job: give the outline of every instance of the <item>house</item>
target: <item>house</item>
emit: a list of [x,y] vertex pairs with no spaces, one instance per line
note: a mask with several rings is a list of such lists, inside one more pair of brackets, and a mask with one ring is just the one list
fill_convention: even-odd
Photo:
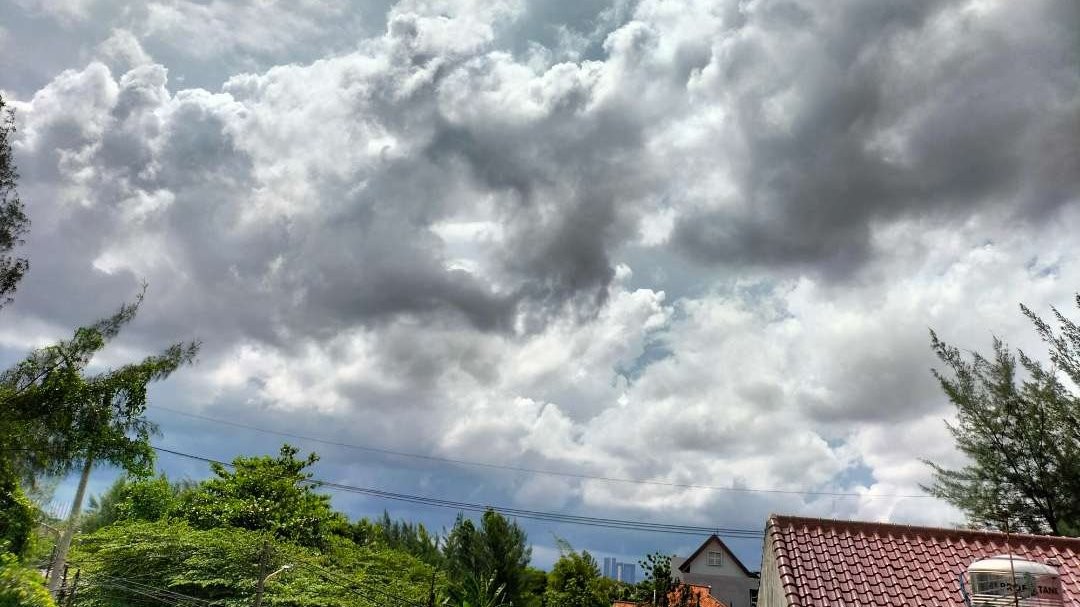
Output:
[[716,534],[707,539],[687,558],[673,557],[671,563],[673,575],[685,583],[692,585],[708,587],[712,596],[730,607],[754,607],[757,603],[757,596],[759,584],[758,574],[747,569]]
[[1006,554],[1056,568],[1060,576],[1060,595],[1066,607],[1080,605],[1080,539],[1004,533],[772,515],[767,523],[762,563],[759,604],[763,607],[939,606],[963,606],[960,578],[970,565],[983,559]]

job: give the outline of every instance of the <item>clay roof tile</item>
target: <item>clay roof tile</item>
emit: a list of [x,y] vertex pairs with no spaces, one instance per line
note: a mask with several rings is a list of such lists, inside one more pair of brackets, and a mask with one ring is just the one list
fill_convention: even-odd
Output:
[[806,518],[774,515],[768,522],[766,547],[773,550],[789,607],[832,607],[839,604],[884,605],[936,605],[954,607],[962,604],[957,577],[972,561],[1009,551],[1043,561],[1053,558],[1059,563],[1065,605],[1080,605],[1080,539],[1025,535],[1012,535],[1008,543],[1002,533]]

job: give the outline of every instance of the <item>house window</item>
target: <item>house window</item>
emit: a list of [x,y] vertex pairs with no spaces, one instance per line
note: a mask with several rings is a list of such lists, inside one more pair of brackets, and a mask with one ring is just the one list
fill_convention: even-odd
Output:
[[723,565],[722,552],[716,551],[711,551],[707,553],[707,565],[710,566],[718,566],[718,567]]
[[750,601],[749,603],[750,607],[756,607],[758,602],[758,589],[749,589],[750,597]]

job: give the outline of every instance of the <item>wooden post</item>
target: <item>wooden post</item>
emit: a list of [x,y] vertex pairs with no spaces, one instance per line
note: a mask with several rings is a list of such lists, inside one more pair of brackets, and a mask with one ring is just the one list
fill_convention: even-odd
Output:
[[67,587],[68,566],[64,565],[60,583],[56,596],[56,601],[59,605],[63,605]]
[[76,569],[76,571],[68,594],[67,607],[73,607],[74,605],[76,593],[78,588],[79,580],[81,569]]

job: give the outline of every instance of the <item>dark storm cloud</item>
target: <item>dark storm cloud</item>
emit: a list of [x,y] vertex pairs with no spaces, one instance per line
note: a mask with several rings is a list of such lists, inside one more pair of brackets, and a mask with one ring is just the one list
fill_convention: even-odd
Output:
[[718,44],[707,73],[710,87],[729,98],[732,115],[731,146],[720,145],[738,159],[736,199],[728,206],[680,217],[674,240],[693,257],[710,262],[823,267],[828,274],[846,274],[871,254],[870,234],[874,224],[913,214],[928,214],[946,221],[981,208],[1007,204],[1019,218],[1038,219],[1074,200],[1080,185],[1076,138],[1062,133],[1076,133],[1080,84],[1076,53],[1080,39],[1074,26],[1080,15],[1074,2],[1042,2],[1007,6],[995,14],[981,15],[972,4],[926,3],[811,3],[800,9],[787,3],[764,9],[741,26],[730,42]]

